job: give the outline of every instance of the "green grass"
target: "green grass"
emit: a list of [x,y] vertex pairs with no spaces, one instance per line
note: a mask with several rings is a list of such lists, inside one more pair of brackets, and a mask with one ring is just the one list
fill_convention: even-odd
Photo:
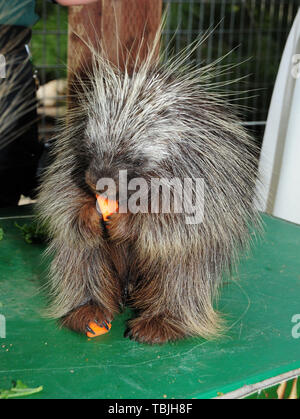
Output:
[[[68,37],[67,33],[68,27],[68,9],[51,4],[47,4],[45,9],[43,9],[41,0],[37,0],[37,12],[41,18],[33,28],[33,34],[31,44],[31,51],[34,66],[39,70],[39,73],[42,83],[58,78],[65,78],[66,76],[67,51]],[[63,66],[63,68],[56,69],[54,68],[49,68],[49,66]],[[44,69],[44,71],[42,67],[48,67]],[[39,32],[44,32],[43,34]]]

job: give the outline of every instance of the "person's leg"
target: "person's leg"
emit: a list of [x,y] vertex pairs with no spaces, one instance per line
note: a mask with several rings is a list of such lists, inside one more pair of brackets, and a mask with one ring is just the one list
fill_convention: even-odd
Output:
[[[5,56],[7,61],[7,78],[1,81],[1,89],[0,106],[1,110],[0,121],[1,126],[6,128],[0,130],[1,135],[0,142],[0,207],[16,206],[21,194],[32,197],[34,196],[34,191],[37,186],[37,168],[39,159],[42,151],[42,147],[38,140],[36,100],[36,92],[32,66],[31,62],[28,59],[28,55],[24,44],[22,47],[18,45],[17,50]],[[28,40],[28,34],[24,40],[24,42]],[[20,113],[20,106],[24,110]]]

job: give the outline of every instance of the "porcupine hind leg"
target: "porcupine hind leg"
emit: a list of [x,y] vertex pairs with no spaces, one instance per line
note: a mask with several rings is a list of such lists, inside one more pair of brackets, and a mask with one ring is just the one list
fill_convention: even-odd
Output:
[[[141,243],[138,244],[139,250],[138,262],[135,269],[141,280],[131,294],[131,305],[138,313],[137,317],[129,321],[126,336],[137,341],[151,344],[172,341],[188,336],[200,336],[206,338],[213,336],[217,333],[220,327],[219,317],[212,307],[213,297],[213,290],[204,267],[205,261],[200,261],[200,256],[196,257],[193,249],[184,250],[180,245],[181,254],[170,243],[163,243],[163,236],[156,243],[156,247],[151,251],[151,245],[146,252],[141,251]],[[198,259],[199,263],[194,262]]]
[[166,264],[156,260],[152,262],[152,268],[148,265],[149,272],[142,278],[140,286],[135,291],[132,296],[132,306],[137,310],[138,316],[129,321],[126,336],[137,341],[152,344],[178,340],[187,336],[199,336],[208,338],[216,334],[219,328],[218,317],[212,306],[212,297],[208,286],[203,286],[202,291],[199,286],[195,281],[200,282],[198,277],[194,276],[193,267],[189,268],[183,265],[177,266],[176,269],[172,269],[172,262]]

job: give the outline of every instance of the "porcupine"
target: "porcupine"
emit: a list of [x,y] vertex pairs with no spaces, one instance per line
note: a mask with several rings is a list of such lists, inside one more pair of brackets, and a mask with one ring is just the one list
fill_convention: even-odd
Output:
[[[253,203],[257,169],[257,150],[251,137],[242,126],[233,107],[226,102],[223,94],[214,92],[216,85],[213,81],[219,62],[200,68],[188,63],[189,53],[179,55],[166,61],[153,60],[154,47],[143,62],[130,74],[118,70],[102,55],[94,54],[94,64],[90,76],[79,83],[77,106],[70,110],[66,123],[56,142],[55,161],[45,174],[39,197],[39,212],[41,220],[48,223],[51,239],[48,251],[54,256],[50,271],[50,285],[52,300],[50,311],[52,317],[61,319],[62,325],[75,331],[85,333],[90,322],[110,322],[125,304],[133,309],[134,317],[129,320],[125,336],[140,342],[162,343],[189,336],[213,337],[223,328],[222,316],[215,310],[214,303],[223,274],[234,266],[240,250],[249,243],[249,226],[258,219]],[[183,213],[161,211],[142,213],[114,213],[105,224],[96,209],[97,180],[105,178],[113,179],[118,184],[120,170],[127,170],[128,179],[143,178],[149,184],[153,178],[166,179],[203,179],[205,184],[204,199],[204,215],[201,223],[188,224]]]

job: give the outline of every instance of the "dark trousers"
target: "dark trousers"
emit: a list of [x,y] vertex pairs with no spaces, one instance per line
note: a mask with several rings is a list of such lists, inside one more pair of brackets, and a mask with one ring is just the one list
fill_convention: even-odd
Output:
[[[22,94],[26,101],[21,105],[27,108],[26,103],[28,102],[28,112],[25,111],[21,117],[13,118],[10,124],[1,135],[0,142],[0,207],[16,206],[21,194],[33,198],[38,184],[37,177],[37,170],[39,159],[41,155],[43,147],[38,141],[37,112],[35,104],[36,100],[36,89],[35,82],[33,78],[33,70],[31,62],[28,59],[28,55],[25,46],[30,38],[30,31],[25,31],[26,36],[17,38],[13,38],[23,28],[12,27],[5,31],[5,39],[2,38],[0,44],[0,54],[2,48],[9,44],[9,39],[19,39],[18,44],[6,54],[4,53],[6,59],[8,63],[8,74],[6,79],[0,80],[0,83],[9,83],[9,94],[0,98],[1,104],[1,109],[9,109],[10,114],[15,115],[18,104],[17,96],[22,88]],[[3,113],[0,117],[0,123],[4,124],[3,117]],[[23,63],[21,72],[19,71],[20,63]],[[11,139],[8,145],[1,146],[7,143],[7,139]],[[16,103],[15,108],[12,104]],[[14,133],[20,133],[15,136]]]

